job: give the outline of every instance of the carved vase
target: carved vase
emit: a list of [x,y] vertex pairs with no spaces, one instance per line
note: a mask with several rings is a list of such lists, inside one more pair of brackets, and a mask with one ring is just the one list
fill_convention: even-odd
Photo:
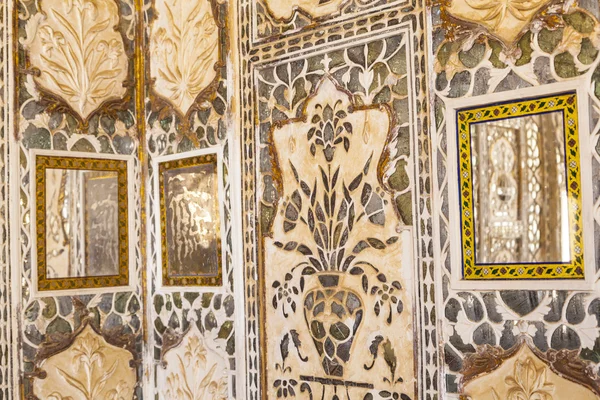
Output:
[[353,343],[358,330],[362,323],[364,311],[363,302],[358,293],[343,285],[344,275],[337,273],[325,273],[317,275],[318,287],[308,292],[304,299],[304,313],[306,324],[321,359],[322,366],[325,373],[330,376],[342,377],[344,373],[344,368],[350,359]]

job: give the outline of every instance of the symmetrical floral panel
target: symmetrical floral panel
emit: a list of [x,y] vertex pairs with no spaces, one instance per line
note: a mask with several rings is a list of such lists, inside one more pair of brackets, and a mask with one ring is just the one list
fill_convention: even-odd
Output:
[[[229,37],[233,22],[230,11],[233,4],[224,0],[154,0],[145,9],[146,66],[145,71],[147,89],[145,114],[148,181],[146,197],[148,204],[147,214],[148,252],[147,293],[148,345],[151,356],[149,363],[150,386],[146,396],[163,399],[214,399],[237,398],[236,385],[244,380],[237,377],[236,346],[233,253],[236,232],[232,232],[232,177],[231,173],[233,126],[231,120],[232,77],[227,74],[233,69]],[[187,154],[201,149],[203,154],[220,152],[219,185],[223,187],[219,199],[223,204],[219,237],[222,262],[209,268],[219,269],[219,279],[188,279],[185,285],[178,283],[175,288],[159,285],[161,265],[158,256],[168,244],[156,228],[160,225],[159,160],[173,157],[186,160]],[[184,185],[180,207],[191,207],[195,201],[193,197],[198,194],[192,186]]]
[[[316,2],[305,1],[261,2],[243,1],[240,10],[239,44],[242,58],[251,62],[241,64],[243,169],[244,262],[246,289],[247,398],[393,399],[433,399],[437,394],[437,345],[435,327],[429,186],[426,86],[424,79],[424,9],[419,1],[400,7],[397,2]],[[257,37],[271,37],[267,45],[254,44]],[[268,12],[270,23],[264,24]]]
[[[600,246],[600,192],[597,183],[600,178],[600,12],[596,1],[541,1],[523,2],[510,0],[505,2],[456,0],[452,2],[439,1],[433,4],[429,17],[433,26],[430,38],[432,45],[430,55],[435,72],[431,79],[433,106],[433,164],[435,172],[435,193],[436,261],[439,265],[439,287],[438,296],[444,359],[444,391],[451,395],[460,393],[467,359],[477,351],[477,347],[486,345],[507,351],[514,349],[522,335],[527,336],[536,352],[548,354],[554,351],[570,350],[576,359],[598,363],[600,359],[600,299],[595,292],[565,291],[558,282],[555,290],[535,290],[535,282],[531,282],[530,290],[508,290],[460,291],[452,288],[451,279],[452,269],[460,267],[451,264],[449,210],[459,204],[449,204],[448,187],[453,184],[448,178],[448,135],[456,133],[448,124],[447,106],[455,99],[481,98],[481,104],[486,104],[485,95],[504,92],[510,97],[509,91],[522,88],[537,87],[542,91],[547,84],[578,80],[589,100],[589,115],[579,115],[580,120],[589,118],[592,147],[580,150],[590,152],[592,181],[581,183],[593,187],[595,248]],[[526,358],[512,365],[540,375],[540,364]],[[545,398],[560,398],[558,385],[552,389],[537,379],[538,389],[549,393]],[[511,384],[531,384],[514,379]],[[539,237],[539,232],[531,231],[532,237]],[[596,269],[600,264],[596,254]]]
[[[14,126],[10,143],[11,181],[15,201],[11,217],[12,281],[17,282],[12,299],[14,318],[20,321],[13,331],[15,335],[12,341],[15,371],[21,371],[23,398],[101,398],[105,399],[141,397],[143,329],[142,247],[142,165],[139,160],[141,130],[138,122],[144,118],[140,111],[136,80],[141,44],[137,29],[138,14],[142,6],[133,0],[46,0],[42,2],[24,0],[12,2],[11,15],[14,25],[14,80],[10,84],[15,101],[12,111]],[[94,288],[87,291],[45,294],[34,292],[37,266],[32,264],[32,254],[37,250],[31,227],[36,220],[35,192],[30,189],[35,183],[35,161],[29,151],[34,149],[38,150],[134,156],[132,193],[133,229],[129,229],[129,257],[135,260],[128,286],[120,288]],[[119,337],[117,349],[107,344],[104,338]],[[127,343],[128,351],[122,350],[121,343]],[[49,380],[53,381],[52,388],[44,384]]]

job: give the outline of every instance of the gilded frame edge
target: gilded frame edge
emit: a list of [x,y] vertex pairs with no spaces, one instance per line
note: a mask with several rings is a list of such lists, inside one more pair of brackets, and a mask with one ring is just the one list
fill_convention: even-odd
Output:
[[459,146],[458,150],[462,159],[471,160],[471,124],[488,122],[553,112],[563,112],[563,119],[566,151],[565,156],[568,198],[571,204],[568,211],[570,230],[570,244],[572,259],[569,263],[563,262],[495,264],[487,266],[476,262],[474,207],[473,200],[473,168],[471,162],[460,162],[460,203],[462,208],[461,223],[462,254],[463,258],[462,272],[464,280],[521,279],[582,279],[584,275],[584,248],[581,225],[574,222],[582,219],[580,150],[578,137],[579,129],[577,110],[577,95],[573,92],[565,93],[488,105],[480,107],[457,110],[457,130]]
[[[36,272],[33,280],[32,291],[33,297],[64,296],[76,294],[83,294],[98,293],[108,288],[113,292],[131,292],[135,290],[135,259],[131,256],[134,252],[135,245],[131,234],[135,232],[135,221],[133,192],[134,174],[134,160],[132,156],[96,153],[31,149],[29,152],[33,167],[30,188],[31,203],[35,205],[35,211],[31,221],[31,230],[36,246],[31,248],[32,270]],[[115,170],[119,173],[119,178],[124,177],[126,182],[119,185],[119,197],[124,196],[126,202],[124,206],[120,203],[119,217],[125,216],[126,220],[119,229],[125,228],[124,243],[120,241],[120,256],[119,275],[109,276],[45,279],[45,261],[39,261],[45,246],[45,237],[41,237],[45,231],[45,223],[41,223],[40,219],[45,221],[44,215],[45,205],[39,208],[39,203],[43,197],[45,203],[45,190],[38,195],[38,187],[41,183],[37,178],[41,168],[45,172],[46,166],[38,167],[38,157],[48,160],[55,159],[63,161],[76,159],[82,162],[90,161],[114,161],[125,164],[122,166],[117,166]],[[61,288],[61,282],[68,282],[70,286],[65,288]],[[95,169],[86,167],[81,169]],[[39,247],[43,241],[43,247]],[[54,282],[44,283],[50,281]]]
[[[154,193],[156,201],[154,205],[155,231],[156,237],[160,239],[160,248],[156,252],[156,277],[157,293],[177,292],[181,291],[208,292],[225,292],[225,270],[226,263],[225,258],[226,254],[223,250],[223,239],[225,222],[224,218],[225,214],[225,194],[223,184],[223,149],[221,145],[216,147],[209,148],[154,158],[152,162],[154,173]],[[166,210],[163,205],[164,199],[164,185],[162,181],[161,165],[169,162],[180,161],[184,162],[189,161],[189,165],[178,166],[178,168],[203,164],[207,163],[193,163],[194,158],[213,156],[217,167],[217,185],[219,221],[219,229],[217,233],[218,267],[218,274],[214,277],[200,277],[196,276],[171,278],[172,284],[166,281],[168,268],[166,233]]]
[[[591,168],[592,158],[590,143],[591,135],[589,124],[589,99],[587,89],[590,85],[590,76],[575,80],[521,89],[488,95],[484,98],[480,96],[458,99],[445,99],[445,108],[447,117],[446,128],[447,155],[445,163],[448,180],[448,200],[451,205],[449,211],[449,235],[450,245],[448,250],[451,266],[451,288],[458,290],[502,290],[506,289],[539,290],[550,290],[554,289],[588,291],[594,290],[596,278],[595,263],[593,204],[594,200],[591,185],[587,184],[592,178]],[[583,276],[576,279],[553,278],[503,279],[488,279],[468,280],[463,278],[463,257],[460,202],[458,160],[459,151],[458,146],[457,117],[458,111],[469,108],[474,109],[501,103],[503,104],[561,95],[567,93],[576,94],[579,129],[579,164],[582,211],[582,228],[585,253],[582,260],[584,265],[593,266],[583,270]],[[436,145],[433,150],[436,158],[445,157],[439,153],[440,149]],[[438,183],[444,176],[439,171],[434,174]],[[441,211],[440,206],[435,207],[436,218],[440,217]],[[442,138],[436,137],[433,143],[437,143]],[[441,200],[441,192],[435,197]],[[438,253],[437,258],[444,255]]]

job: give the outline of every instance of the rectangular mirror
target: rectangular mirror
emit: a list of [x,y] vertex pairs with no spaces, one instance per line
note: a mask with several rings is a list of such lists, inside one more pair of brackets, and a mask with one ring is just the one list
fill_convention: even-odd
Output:
[[127,162],[123,160],[113,160],[97,158],[76,158],[36,155],[37,235],[38,291],[127,285],[128,281],[128,225]]
[[159,176],[160,208],[162,247],[162,286],[222,286],[221,248],[221,215],[220,208],[222,200],[219,194],[219,178],[218,156],[215,152],[190,157],[158,162]]
[[457,110],[457,145],[463,277],[468,280],[515,279],[583,279],[583,232],[577,104],[576,94],[569,93],[554,96]]
[[546,113],[471,124],[471,162],[473,169],[473,204],[475,220],[475,261],[479,264],[542,263],[568,263],[571,259],[570,248],[567,181],[565,163],[564,130],[563,112],[556,111]]

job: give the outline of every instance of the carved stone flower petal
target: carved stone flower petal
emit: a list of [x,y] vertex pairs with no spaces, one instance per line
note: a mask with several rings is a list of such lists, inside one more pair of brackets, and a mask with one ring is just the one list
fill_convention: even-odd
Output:
[[457,18],[467,22],[480,25],[493,35],[497,37],[508,45],[514,43],[524,29],[528,26],[540,9],[551,2],[550,0],[453,0],[447,10],[451,14]]

